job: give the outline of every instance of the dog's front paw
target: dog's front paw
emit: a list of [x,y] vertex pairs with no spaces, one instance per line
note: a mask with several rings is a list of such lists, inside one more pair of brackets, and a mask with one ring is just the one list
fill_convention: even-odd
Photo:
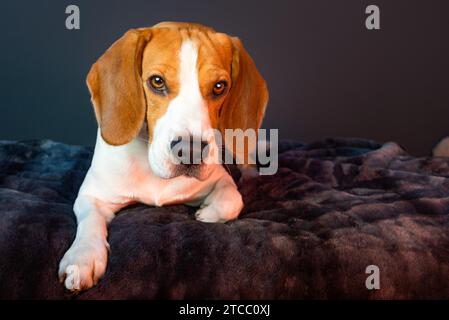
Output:
[[196,221],[197,220],[203,222],[210,223],[225,222],[228,220],[224,220],[220,217],[220,213],[216,210],[210,206],[208,206],[198,210],[195,214]]
[[65,254],[60,263],[58,275],[61,282],[64,282],[66,288],[71,291],[74,292],[88,289],[97,284],[100,279],[104,274],[106,269],[109,245],[106,241],[97,240],[99,241],[83,241],[73,243],[69,250]]
[[195,215],[196,220],[208,223],[223,223],[237,218],[239,214],[243,207],[243,203],[241,197],[237,197],[234,202],[229,202],[218,205],[209,205],[205,206],[197,211]]

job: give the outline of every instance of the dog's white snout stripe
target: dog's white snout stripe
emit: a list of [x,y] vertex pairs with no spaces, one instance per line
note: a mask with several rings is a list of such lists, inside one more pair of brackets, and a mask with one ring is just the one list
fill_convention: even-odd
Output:
[[[208,111],[207,104],[201,93],[197,67],[198,59],[198,49],[195,43],[190,40],[186,40],[182,43],[179,55],[180,66],[178,79],[180,87],[178,95],[170,102],[166,112],[157,122],[154,131],[154,141],[149,154],[150,163],[154,171],[161,176],[170,176],[170,170],[174,170],[173,166],[179,163],[173,160],[172,154],[162,150],[172,150],[172,142],[179,137],[192,137],[200,143],[205,140],[208,143],[214,143],[210,133],[212,130]],[[210,154],[205,148],[206,152],[201,155],[207,158]]]

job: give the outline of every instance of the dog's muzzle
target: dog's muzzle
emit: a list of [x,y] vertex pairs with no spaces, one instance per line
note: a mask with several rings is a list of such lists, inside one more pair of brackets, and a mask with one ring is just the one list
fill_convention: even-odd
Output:
[[194,177],[200,180],[205,179],[204,172],[205,161],[209,155],[209,143],[206,141],[190,135],[188,136],[179,136],[170,142],[171,158],[175,165],[174,169],[177,176],[182,175]]

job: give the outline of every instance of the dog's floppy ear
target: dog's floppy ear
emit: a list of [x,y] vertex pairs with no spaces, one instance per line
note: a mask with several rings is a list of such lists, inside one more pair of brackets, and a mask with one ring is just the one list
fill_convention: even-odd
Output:
[[142,68],[142,57],[143,51],[151,36],[151,29],[131,29],[111,46],[98,60],[92,67],[87,77],[87,84],[91,95],[96,117],[103,138],[109,145],[123,145],[132,140],[138,133],[144,121],[146,106],[144,91],[141,78]]
[[[240,40],[236,37],[231,38],[233,46],[232,75],[232,82],[230,91],[222,107],[219,117],[219,128],[223,136],[226,137],[224,129],[241,129],[244,131],[248,129],[253,129],[257,131],[260,127],[262,122],[269,96],[265,81],[258,71],[252,59],[244,48]],[[254,145],[249,145],[247,150],[236,150],[233,142],[234,147],[233,154],[241,159],[247,159],[248,152],[252,152],[257,147]],[[230,141],[225,141],[226,145],[229,145]]]

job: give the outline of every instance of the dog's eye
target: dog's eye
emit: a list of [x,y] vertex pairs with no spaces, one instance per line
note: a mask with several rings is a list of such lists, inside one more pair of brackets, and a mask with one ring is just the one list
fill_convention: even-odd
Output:
[[219,96],[223,94],[224,93],[227,86],[227,83],[224,81],[220,81],[216,83],[215,84],[213,88],[213,93],[215,96]]
[[161,92],[166,90],[166,86],[165,81],[161,76],[157,75],[152,75],[148,80],[149,87],[157,91],[161,91]]

